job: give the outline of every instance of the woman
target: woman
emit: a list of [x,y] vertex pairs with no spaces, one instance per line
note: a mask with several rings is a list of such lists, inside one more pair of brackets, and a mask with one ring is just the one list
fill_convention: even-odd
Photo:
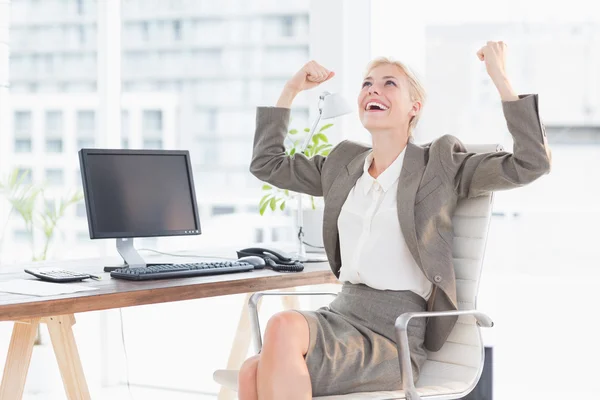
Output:
[[[536,95],[516,96],[505,71],[506,44],[500,42],[489,42],[476,53],[499,92],[506,121],[514,140],[513,153],[502,152],[481,154],[468,153],[456,137],[445,135],[425,146],[415,145],[410,138],[420,116],[425,96],[423,88],[403,64],[379,58],[369,65],[358,98],[358,110],[362,123],[372,136],[372,148],[349,141],[340,142],[327,157],[286,156],[284,146],[292,101],[300,91],[314,88],[335,74],[313,61],[308,63],[287,82],[275,107],[259,107],[251,172],[260,179],[281,188],[324,197],[325,205],[323,227],[325,249],[333,272],[343,283],[341,292],[329,306],[315,311],[286,311],[274,315],[267,324],[261,354],[246,360],[239,373],[239,398],[243,400],[258,399],[300,399],[361,391],[398,390],[401,386],[394,332],[394,319],[403,312],[457,310],[456,285],[452,260],[452,215],[458,199],[523,186],[550,171],[550,153],[539,115]],[[426,358],[425,349],[436,351],[442,347],[456,321],[455,317],[412,319],[408,333],[415,381]]]

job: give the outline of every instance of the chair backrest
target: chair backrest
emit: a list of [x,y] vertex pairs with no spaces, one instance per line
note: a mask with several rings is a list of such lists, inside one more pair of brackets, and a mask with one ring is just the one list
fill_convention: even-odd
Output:
[[[454,239],[453,244],[453,256],[457,287],[457,296],[459,308],[465,310],[476,309],[476,301],[492,209],[493,194],[490,194],[476,198],[459,200],[453,218]],[[469,391],[477,382],[482,372],[484,356],[484,350],[480,330],[472,316],[461,316],[443,347],[437,352],[428,352],[428,358],[421,371],[416,387],[433,386],[453,386],[458,391]],[[502,150],[501,146],[495,145],[466,145],[467,151],[477,153],[493,152]]]

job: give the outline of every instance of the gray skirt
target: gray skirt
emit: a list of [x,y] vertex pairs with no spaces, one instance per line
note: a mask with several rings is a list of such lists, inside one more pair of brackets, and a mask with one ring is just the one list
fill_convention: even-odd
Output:
[[[403,312],[420,312],[426,310],[426,301],[418,295],[410,291],[377,290],[362,284],[344,283],[338,296],[327,306],[314,311],[299,311],[307,320],[310,332],[310,339],[308,351],[305,357],[312,385],[313,396],[335,395],[369,391],[382,391],[401,390],[401,379],[395,335],[394,324],[397,317]],[[418,379],[420,369],[427,357],[423,346],[426,324],[425,318],[417,318],[410,321],[408,332],[413,374]]]

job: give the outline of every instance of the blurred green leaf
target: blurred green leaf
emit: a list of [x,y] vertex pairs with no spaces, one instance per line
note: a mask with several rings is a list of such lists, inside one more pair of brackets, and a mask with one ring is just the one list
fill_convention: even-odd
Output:
[[[301,131],[306,133],[310,133],[310,128],[308,127],[301,129],[289,129],[284,141],[285,154],[291,157],[299,153],[304,155],[308,158],[311,158],[318,154],[324,156],[328,156],[333,146],[329,143],[329,139],[324,132],[334,125],[330,123],[321,126],[317,133],[313,135],[305,150],[301,152],[300,147],[306,139],[301,139],[293,140],[292,136],[297,134]],[[268,207],[273,211],[279,210],[284,211],[287,204],[287,200],[298,195],[298,194],[269,185],[265,184],[262,187],[263,190],[268,190],[272,191],[262,197],[259,203],[259,209],[260,215],[264,215]],[[311,205],[314,210],[316,208],[315,199],[311,195]]]
[[318,146],[314,149],[314,153],[317,154],[322,154],[322,151],[327,150],[331,148],[331,145],[327,144],[323,144]]
[[266,209],[269,204],[269,202],[266,202],[261,206],[259,211],[261,216],[263,215]]
[[263,207],[262,206],[267,200],[271,195],[272,194],[266,194],[268,195],[264,195],[261,199],[259,203],[259,207]]
[[326,135],[322,133],[316,133],[313,138],[317,138],[317,139],[322,141],[326,143],[328,143],[328,139]]
[[331,123],[324,125],[320,128],[319,132],[322,132],[332,127],[334,125]]
[[[4,181],[0,182],[0,189],[11,206],[11,212],[16,212],[23,220],[32,245],[32,260],[42,260],[46,258],[51,241],[55,235],[60,219],[63,218],[66,212],[71,205],[79,203],[83,198],[83,194],[79,189],[68,193],[59,199],[48,199],[45,195],[43,187],[36,184],[25,183],[25,179],[29,176],[29,171],[23,172],[18,169],[14,169]],[[39,253],[35,246],[33,233],[36,228],[44,234],[43,250]]]

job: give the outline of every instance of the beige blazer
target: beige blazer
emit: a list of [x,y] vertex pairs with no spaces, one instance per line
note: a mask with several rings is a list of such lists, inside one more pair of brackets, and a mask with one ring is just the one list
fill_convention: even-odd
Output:
[[[445,135],[426,145],[418,145],[408,142],[397,194],[399,222],[407,244],[415,260],[435,288],[427,305],[429,311],[458,310],[452,251],[453,232],[452,216],[459,198],[480,196],[491,191],[511,189],[525,185],[550,171],[550,154],[544,127],[538,114],[538,95],[522,95],[519,100],[501,103],[509,130],[514,140],[513,152],[467,153],[463,144],[455,136]],[[286,108],[259,107],[250,170],[256,177],[279,188],[324,197],[323,237],[325,250],[333,273],[339,278],[341,264],[339,236],[337,222],[342,207],[350,191],[363,172],[364,161],[370,150],[369,146],[346,140],[335,146],[327,157],[317,156],[310,159],[301,154],[290,157],[285,154],[284,142],[288,129],[290,110]],[[425,342],[426,349],[438,351],[447,339],[458,317],[441,317],[428,320]]]

